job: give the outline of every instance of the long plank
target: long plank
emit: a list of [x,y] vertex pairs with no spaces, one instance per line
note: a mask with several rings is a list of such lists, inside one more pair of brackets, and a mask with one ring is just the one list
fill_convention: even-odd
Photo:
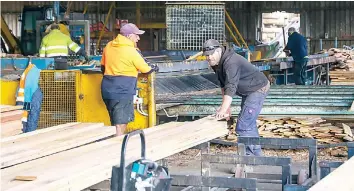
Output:
[[22,130],[23,126],[21,120],[16,120],[14,121],[10,121],[3,123],[1,123],[1,140],[6,137],[17,135],[22,133]]
[[1,113],[10,111],[22,109],[23,107],[24,106],[19,106],[5,105],[0,105],[0,111]]
[[[120,157],[120,149],[123,137],[124,136],[120,136],[67,151],[21,164],[8,168],[2,170],[2,188],[5,190],[81,190],[104,180],[110,177],[111,166],[119,164]],[[146,134],[147,148],[147,157],[153,160],[158,160],[187,149],[228,133],[226,123],[204,118],[193,122],[176,127],[169,127],[161,128],[158,126],[144,130]],[[127,163],[139,158],[140,152],[140,142],[139,137],[132,137],[127,149]],[[36,180],[29,182],[12,181],[15,176],[37,176]]]
[[34,131],[18,135],[1,139],[1,142],[2,144],[6,142],[11,141],[25,137],[29,137],[38,134],[40,134],[52,131],[66,127],[69,127],[77,124],[81,124],[78,122],[72,122],[74,123],[69,123],[60,125],[47,128],[41,129]]
[[10,141],[2,142],[1,163],[1,168],[7,167],[13,165],[28,161],[55,153],[69,149],[79,146],[104,138],[108,137],[115,134],[115,130],[114,127],[104,127],[103,123],[95,124],[87,123],[80,124],[64,127],[43,133],[37,134],[31,136],[21,137],[17,139]]
[[[82,169],[82,165],[88,165],[87,162],[93,162],[95,163],[100,162],[99,158],[108,154],[113,154],[121,152],[118,148],[122,141],[123,135],[117,139],[112,139],[105,141],[100,142],[76,149],[75,149],[44,158],[29,162],[30,165],[21,164],[16,166],[16,168],[11,167],[8,169],[4,169],[2,173],[2,181],[7,180],[13,184],[20,184],[19,182],[13,181],[13,177],[18,176],[18,174],[27,174],[27,171],[36,171],[38,167],[36,166],[40,166],[39,170],[41,170],[40,174],[47,174],[51,172],[51,168],[53,168],[52,163],[56,165],[60,164],[63,165],[54,170],[56,171],[61,170],[66,168],[67,172],[65,173],[72,173],[76,171],[81,172],[86,170]],[[164,127],[146,129],[146,132],[153,133],[160,130],[163,131],[170,126],[167,124],[162,126]],[[139,143],[135,136],[130,143],[134,145],[138,145]],[[62,179],[63,178],[68,175],[56,173],[52,176],[59,175],[63,175]],[[107,149],[109,150],[112,145],[115,149],[111,152],[107,151]],[[55,183],[60,183],[60,179],[58,177]],[[3,185],[2,188],[6,190],[6,185]],[[46,161],[51,161],[51,164],[47,164]],[[52,177],[51,181],[56,179]],[[171,126],[175,128],[175,125]],[[96,159],[94,162],[92,159]],[[68,165],[70,167],[68,170]],[[131,148],[130,146],[127,148]],[[118,160],[119,162],[119,155]],[[116,164],[116,162],[113,163]],[[85,175],[88,176],[88,174]]]
[[332,191],[336,190],[341,191],[353,191],[354,189],[353,173],[354,165],[354,157],[351,157],[351,158],[324,178],[317,183],[312,187],[308,190],[311,191]]
[[19,120],[23,117],[22,116],[23,111],[21,110],[13,110],[15,111],[10,111],[1,113],[1,123],[4,123],[10,121]]

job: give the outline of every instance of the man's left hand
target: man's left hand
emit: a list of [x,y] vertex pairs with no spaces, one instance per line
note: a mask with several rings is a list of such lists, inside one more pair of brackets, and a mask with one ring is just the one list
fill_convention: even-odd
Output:
[[231,112],[230,106],[228,109],[226,109],[220,108],[217,112],[215,116],[216,119],[219,120],[226,118],[226,120],[229,120]]

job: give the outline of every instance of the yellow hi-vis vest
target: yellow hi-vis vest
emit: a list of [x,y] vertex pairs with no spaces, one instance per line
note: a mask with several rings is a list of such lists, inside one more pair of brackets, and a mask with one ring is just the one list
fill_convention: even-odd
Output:
[[47,35],[42,39],[41,47],[39,51],[40,57],[47,57],[64,56],[68,56],[68,49],[69,47],[72,51],[76,53],[80,50],[80,46],[73,42],[70,37],[64,34],[57,29],[54,29]]
[[[16,100],[16,102],[20,102],[24,103],[24,95],[25,83],[28,72],[31,70],[34,65],[31,63],[30,62],[28,66],[25,70],[21,76],[19,85],[18,92]],[[28,112],[27,110],[24,110],[21,121],[26,122],[27,122]]]

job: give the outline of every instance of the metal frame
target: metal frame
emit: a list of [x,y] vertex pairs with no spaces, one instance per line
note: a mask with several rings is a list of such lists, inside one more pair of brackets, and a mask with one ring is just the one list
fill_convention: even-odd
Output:
[[[244,178],[219,177],[206,177],[202,176],[184,175],[172,175],[172,185],[175,186],[183,186],[204,187],[219,187],[221,184],[223,188],[241,189],[245,189],[248,191],[255,191],[257,190],[256,183],[256,179]],[[184,189],[187,190],[191,190],[194,188],[187,188],[189,189]]]
[[317,174],[317,140],[315,139],[301,139],[279,138],[270,138],[248,137],[238,137],[238,143],[241,143],[247,145],[271,145],[273,149],[308,149],[309,151],[309,163],[308,161],[309,166],[308,168],[309,174],[309,178],[316,180],[313,178],[316,178]]
[[[90,54],[90,28],[89,21],[87,20],[72,20],[70,21],[69,22],[69,26],[77,26],[84,25],[85,43],[85,50],[87,55],[89,56]],[[36,44],[37,50],[39,50],[42,38],[41,37],[40,32],[40,28],[41,26],[53,23],[52,21],[48,21],[42,20],[40,21],[36,21]]]
[[[206,142],[191,148],[192,149],[197,149],[201,150],[201,171],[200,176],[184,175],[172,175],[172,186],[189,186],[182,191],[186,191],[199,190],[205,191],[214,190],[225,191],[225,188],[242,189],[242,188],[248,190],[252,191],[256,191],[257,189],[256,179],[248,178],[221,177],[211,176],[210,165],[214,161],[209,160],[210,142]],[[220,184],[222,186],[220,189]]]
[[[139,159],[145,159],[146,155],[146,144],[144,131],[140,130],[136,130],[126,135],[125,136],[122,143],[120,165],[118,166],[114,166],[112,167],[111,186],[111,190],[114,191],[124,191],[127,189],[125,183],[129,173],[124,169],[126,169],[125,162],[125,157],[127,144],[130,137],[137,135],[140,135],[141,143],[141,158]],[[127,168],[131,168],[131,164],[130,163]]]
[[[268,157],[243,156],[237,155],[217,155],[203,154],[202,157],[202,161],[207,162],[213,164],[213,163],[224,164],[234,164],[255,165],[278,166],[282,167],[282,170],[281,180],[283,191],[286,184],[291,184],[292,179],[291,172],[291,158]],[[267,176],[267,173],[261,176],[267,179],[271,179],[271,176]]]
[[[341,164],[342,166],[343,162],[337,162],[325,161],[321,161],[320,163],[319,161],[320,173],[320,179],[322,179],[328,175],[329,174],[330,174],[332,168],[338,168]],[[348,159],[349,159],[354,156],[354,142],[350,142],[346,145],[348,149]]]

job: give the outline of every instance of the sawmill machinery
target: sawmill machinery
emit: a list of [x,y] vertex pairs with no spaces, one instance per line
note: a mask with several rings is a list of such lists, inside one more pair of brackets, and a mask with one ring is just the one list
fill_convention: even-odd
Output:
[[21,38],[19,39],[12,34],[5,21],[2,16],[1,27],[1,35],[9,49],[2,47],[4,53],[13,54],[20,54],[26,56],[32,56],[38,53],[39,48],[41,40],[45,34],[46,28],[54,22],[58,22],[61,31],[65,34],[69,35],[75,42],[85,49],[88,54],[90,53],[89,50],[90,39],[89,28],[89,22],[87,19],[87,15],[80,13],[66,13],[66,11],[57,1],[52,4],[54,5],[36,6],[24,6],[21,16]]

